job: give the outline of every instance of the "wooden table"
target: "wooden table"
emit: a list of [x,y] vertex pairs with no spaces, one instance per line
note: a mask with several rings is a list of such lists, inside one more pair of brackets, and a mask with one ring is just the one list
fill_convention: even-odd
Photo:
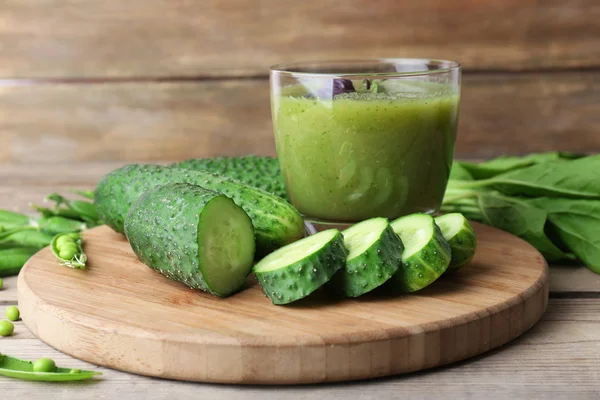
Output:
[[[60,353],[35,338],[21,322],[16,323],[14,336],[0,339],[0,352],[26,359],[53,357],[60,366],[100,370],[105,375],[92,382],[61,384],[21,381],[0,377],[1,398],[105,399],[124,398],[139,399],[152,398],[261,399],[382,399],[425,398],[429,399],[482,398],[569,398],[598,398],[600,391],[598,370],[600,363],[600,277],[581,267],[567,267],[553,266],[551,270],[551,288],[550,301],[544,318],[532,330],[508,345],[482,356],[446,367],[403,376],[351,383],[288,387],[258,387],[187,383],[148,378],[93,366]],[[70,189],[91,189],[102,175],[125,163],[95,163],[91,164],[0,165],[0,208],[27,211],[28,201],[41,202],[44,196],[54,191],[65,193]],[[0,291],[0,308],[17,303],[16,277],[5,279],[4,289]]]

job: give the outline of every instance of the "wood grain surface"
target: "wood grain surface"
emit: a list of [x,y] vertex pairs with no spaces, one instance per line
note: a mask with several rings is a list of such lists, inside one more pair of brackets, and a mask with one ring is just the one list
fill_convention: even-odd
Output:
[[174,0],[119,1],[7,0],[0,9],[2,54],[0,76],[8,78],[182,76],[233,76],[264,75],[269,65],[294,59],[379,57],[431,57],[457,59],[469,69],[486,70],[511,70],[599,66],[600,7],[596,0],[510,0],[456,1],[432,0],[410,1],[380,0],[319,1],[275,0],[206,0],[202,1]]
[[[275,155],[271,121],[268,82],[261,79],[242,80],[180,82],[77,84],[16,85],[0,87],[0,157],[0,163],[63,162],[137,160],[148,161],[222,155],[260,154]],[[515,154],[545,150],[600,151],[600,137],[597,130],[600,125],[600,72],[573,73],[477,74],[464,76],[457,148],[457,157],[485,157],[505,153]]]
[[491,350],[513,339],[532,327],[545,311],[548,295],[547,265],[539,253],[524,241],[496,229],[477,224],[478,248],[473,264],[417,293],[405,296],[376,293],[353,300],[339,300],[322,292],[287,307],[272,306],[252,277],[242,292],[226,299],[191,290],[152,271],[137,260],[124,237],[104,227],[89,230],[84,236],[89,263],[86,271],[57,267],[54,257],[47,248],[31,258],[18,276],[19,305],[24,322],[37,337],[61,351],[92,363],[141,374],[183,380],[261,384],[291,384],[350,380],[399,374],[447,364]]

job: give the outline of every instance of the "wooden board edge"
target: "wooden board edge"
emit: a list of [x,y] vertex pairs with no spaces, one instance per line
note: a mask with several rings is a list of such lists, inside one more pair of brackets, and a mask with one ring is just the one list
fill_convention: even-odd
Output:
[[[162,341],[160,337],[149,333],[124,335],[95,328],[66,312],[44,313],[44,307],[53,307],[36,297],[27,284],[25,277],[26,264],[18,278],[18,301],[23,321],[36,337],[64,353],[91,363],[110,368],[154,377],[204,382],[243,384],[303,384],[366,379],[412,372],[457,362],[481,354],[505,344],[530,329],[542,316],[548,304],[548,269],[546,264],[541,277],[521,295],[498,306],[489,308],[476,321],[464,316],[462,323],[435,330],[433,326],[414,335],[389,336],[384,339],[366,342],[349,342],[323,346],[280,346],[273,348],[262,346],[242,346],[234,341],[222,344],[216,350],[207,344],[188,341]],[[99,357],[93,354],[77,355],[70,344],[85,341],[103,347],[116,346],[128,349],[128,356]],[[178,365],[188,365],[196,359],[205,361],[192,374],[186,369],[179,369]],[[300,362],[302,374],[287,375],[290,360]],[[430,349],[443,348],[443,343],[454,343],[453,353],[448,354]],[[176,349],[179,354],[189,354],[190,360],[170,359],[168,355]],[[253,364],[270,366],[247,373],[242,366]],[[335,373],[330,373],[333,366],[346,365],[348,369]],[[65,334],[48,336],[42,332],[62,332]],[[382,358],[376,354],[390,355]],[[37,329],[43,324],[44,330]],[[488,338],[482,341],[476,338]]]

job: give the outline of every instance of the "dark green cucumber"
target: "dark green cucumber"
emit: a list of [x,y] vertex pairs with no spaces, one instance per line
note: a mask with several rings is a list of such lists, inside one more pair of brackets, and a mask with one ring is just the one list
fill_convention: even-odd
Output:
[[249,186],[261,189],[278,196],[287,199],[287,195],[283,181],[278,160],[274,157],[249,155],[238,157],[220,157],[200,159],[190,159],[170,165],[174,167],[213,173],[227,177],[241,182]]
[[402,265],[392,279],[395,285],[399,286],[404,292],[413,292],[421,289],[432,283],[447,270],[451,259],[451,249],[432,217],[426,214],[412,214],[395,220],[391,224],[392,228],[400,237],[405,247],[402,256]]
[[344,243],[349,252],[346,261],[346,266],[335,275],[331,282],[335,289],[350,297],[357,297],[370,291],[383,284],[395,274],[402,262],[403,243],[391,227],[387,219],[383,218],[373,218],[357,224],[343,231]]
[[348,252],[343,243],[343,235],[336,229],[330,229],[318,233],[284,247],[270,254],[254,266],[254,273],[260,284],[266,296],[270,298],[273,304],[287,304],[305,297],[329,281],[334,274],[344,266],[346,257]]
[[185,183],[194,184],[223,194],[233,199],[251,218],[255,229],[256,239],[257,255],[262,256],[278,248],[302,238],[305,230],[304,223],[299,213],[291,204],[280,198],[262,190],[253,188],[220,176],[200,171],[195,171],[145,164],[131,164],[116,170],[105,176],[98,185],[95,192],[95,202],[98,212],[105,223],[116,231],[122,233],[124,218],[132,205],[143,193],[157,186],[172,183]]
[[439,227],[444,237],[450,245],[451,251],[451,260],[447,271],[454,271],[459,269],[470,262],[474,258],[476,247],[476,235],[473,228],[462,214],[458,213],[450,213],[435,218],[435,222]]
[[255,249],[254,235],[252,223],[246,213],[229,198],[218,193],[193,185],[181,183],[176,183],[157,187],[142,195],[131,208],[125,220],[125,232],[133,250],[140,261],[169,278],[180,282],[194,289],[200,289],[221,297],[228,296],[240,290],[252,268]]

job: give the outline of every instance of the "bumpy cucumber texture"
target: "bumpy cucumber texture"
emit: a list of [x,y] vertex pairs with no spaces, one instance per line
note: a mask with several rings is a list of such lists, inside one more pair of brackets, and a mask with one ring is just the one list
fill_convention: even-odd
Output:
[[422,214],[412,214],[395,220],[391,224],[392,228],[400,237],[405,247],[402,257],[402,263],[398,271],[392,279],[395,285],[405,292],[413,292],[421,289],[429,285],[445,272],[449,265],[451,257],[451,252],[449,244],[444,238],[438,226],[430,215]]
[[278,161],[275,157],[249,155],[238,157],[220,157],[200,159],[189,159],[172,165],[173,167],[194,170],[198,170],[213,173],[237,180],[249,186],[261,189],[278,196],[287,199],[287,195],[285,189]]
[[246,212],[252,220],[255,230],[256,238],[257,256],[263,256],[278,248],[302,238],[305,230],[302,218],[296,209],[286,201],[265,191],[247,186],[207,172],[195,171],[144,164],[132,164],[116,170],[105,176],[98,185],[95,192],[95,202],[98,212],[106,224],[118,232],[123,232],[124,219],[133,203],[145,192],[157,186],[172,183],[186,183],[198,185],[207,189],[216,191],[229,197]]
[[255,249],[254,232],[251,220],[243,210],[227,197],[194,185],[178,183],[160,186],[144,194],[132,207],[125,220],[125,232],[133,250],[139,259],[145,264],[169,278],[180,282],[194,289],[200,289],[221,297],[229,296],[241,289],[252,268]]
[[343,231],[344,243],[349,252],[345,268],[339,271],[332,280],[332,286],[335,291],[340,291],[348,297],[357,297],[370,291],[383,284],[395,274],[402,262],[403,243],[385,218],[373,218],[357,224]]
[[254,273],[260,284],[266,296],[270,298],[273,304],[287,304],[305,297],[329,281],[334,274],[344,266],[346,257],[348,252],[343,243],[343,235],[336,229],[330,229],[313,235],[277,250],[264,258],[254,268]]
[[450,213],[435,218],[436,223],[439,227],[444,237],[449,243],[451,250],[451,260],[447,271],[455,271],[472,261],[475,254],[476,246],[476,235],[473,228],[462,214],[458,213]]

